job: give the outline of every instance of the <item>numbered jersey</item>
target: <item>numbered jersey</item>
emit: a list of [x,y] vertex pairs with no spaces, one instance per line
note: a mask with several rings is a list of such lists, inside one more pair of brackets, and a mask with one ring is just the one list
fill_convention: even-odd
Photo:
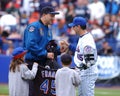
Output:
[[39,65],[38,70],[35,80],[34,78],[34,90],[35,88],[34,96],[56,96],[55,87],[55,75],[57,70],[53,70],[44,68],[40,66]]
[[75,64],[79,67],[82,66],[80,65],[84,63],[85,64],[89,63],[94,64],[95,64],[95,63],[97,60],[97,52],[95,43],[93,38],[91,34],[92,33],[87,33],[81,37],[78,42],[75,53],[74,60]]

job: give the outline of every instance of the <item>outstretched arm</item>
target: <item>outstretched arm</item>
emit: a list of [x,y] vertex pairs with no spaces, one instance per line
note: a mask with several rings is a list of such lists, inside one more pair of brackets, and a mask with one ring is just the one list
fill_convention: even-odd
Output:
[[38,68],[38,63],[35,63],[35,61],[32,67],[32,70],[28,69],[28,67],[24,64],[22,65],[20,71],[21,69],[21,76],[23,79],[27,79],[31,80],[35,78]]

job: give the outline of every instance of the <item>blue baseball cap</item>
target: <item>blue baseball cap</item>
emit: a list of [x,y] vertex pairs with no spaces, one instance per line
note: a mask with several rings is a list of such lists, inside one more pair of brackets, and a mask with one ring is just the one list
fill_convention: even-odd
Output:
[[14,49],[12,53],[13,59],[17,59],[23,57],[26,53],[27,51],[22,48],[22,47],[18,47]]
[[55,10],[53,7],[47,6],[43,8],[42,7],[41,14],[45,13],[46,14],[54,14],[55,15],[60,13],[56,11]]
[[72,23],[68,24],[69,27],[73,27],[77,25],[84,26],[86,26],[87,22],[85,18],[81,17],[76,17],[74,18]]
[[43,13],[48,14],[59,14],[59,12],[55,11],[55,8],[49,3],[44,3],[46,2],[40,4],[40,13],[43,14]]
[[41,2],[39,7],[40,9],[40,13],[42,9],[43,8],[47,6],[53,7],[52,6],[50,2]]

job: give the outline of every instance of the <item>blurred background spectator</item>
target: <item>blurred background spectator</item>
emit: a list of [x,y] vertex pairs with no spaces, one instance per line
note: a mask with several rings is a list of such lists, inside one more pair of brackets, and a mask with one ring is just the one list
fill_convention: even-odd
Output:
[[3,29],[4,31],[6,27],[10,27],[10,30],[14,29],[15,28],[16,28],[18,23],[17,22],[17,18],[10,13],[8,12],[6,12],[6,15],[5,13],[2,17],[1,15],[0,22],[0,28],[2,33]]
[[102,20],[105,14],[105,6],[103,2],[99,0],[93,0],[93,2],[88,5],[88,7],[90,10],[90,20],[92,21],[97,20],[97,21],[100,25],[102,22]]
[[88,21],[90,18],[90,10],[87,5],[88,4],[88,0],[77,0],[77,2],[75,2],[75,10],[74,8],[75,12],[75,16],[80,16],[86,18]]
[[113,56],[114,53],[111,47],[107,41],[104,41],[102,44],[102,48],[98,50],[98,55],[105,56]]
[[96,44],[98,51],[102,46],[102,44],[104,40],[105,36],[105,34],[98,22],[96,20],[90,23],[91,24],[92,24],[91,34],[92,34]]

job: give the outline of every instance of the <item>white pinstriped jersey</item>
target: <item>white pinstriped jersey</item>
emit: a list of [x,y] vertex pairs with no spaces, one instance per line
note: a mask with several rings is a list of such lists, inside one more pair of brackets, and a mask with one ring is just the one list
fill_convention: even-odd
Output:
[[91,34],[92,33],[86,33],[86,34],[80,37],[76,48],[74,59],[75,64],[79,67],[81,63],[85,63],[84,56],[84,52],[83,51],[86,46],[90,46],[91,47],[95,50],[94,55],[95,62],[97,59],[97,52],[95,43],[93,38]]
[[[95,84],[96,81],[98,76],[98,72],[97,65],[95,64],[93,65],[88,68],[84,70],[82,70],[78,73],[80,73],[81,83],[78,88],[78,96],[94,96],[94,92]],[[79,67],[81,65],[79,64],[86,63],[84,59],[84,55],[82,54],[84,54],[84,50],[86,46],[91,46],[87,48],[89,49],[90,48],[95,50],[94,52],[93,50],[94,58],[94,62],[95,60],[94,64],[96,62],[97,58],[97,52],[95,43],[93,38],[91,34],[92,33],[86,33],[86,34],[80,37],[76,48],[74,59],[75,64]]]

